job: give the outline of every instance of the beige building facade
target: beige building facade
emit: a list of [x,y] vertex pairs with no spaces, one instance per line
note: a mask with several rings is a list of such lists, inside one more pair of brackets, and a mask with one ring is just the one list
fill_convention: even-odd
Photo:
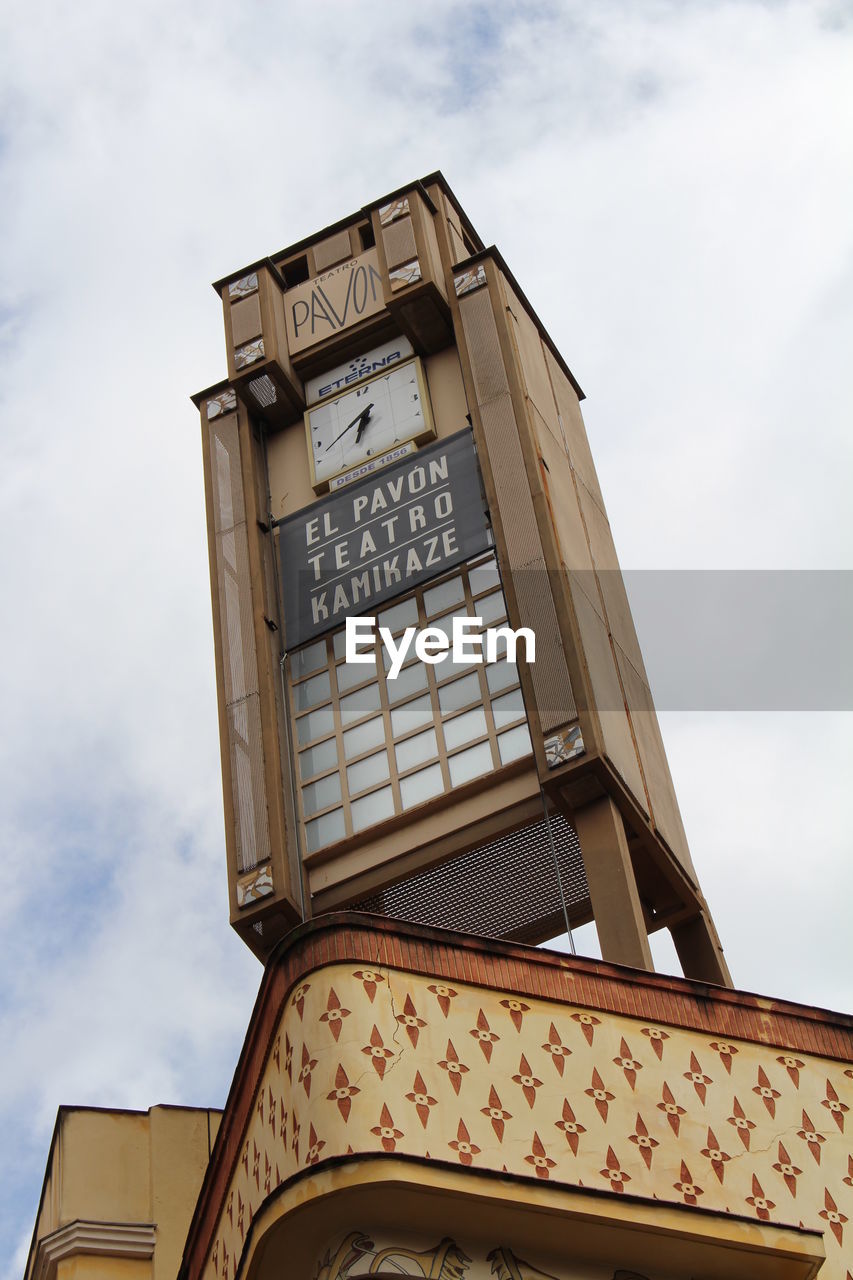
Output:
[[60,1107],[51,1143],[33,1239],[25,1272],[25,1280],[173,1280],[179,1264],[185,1235],[221,1118],[221,1112],[197,1108],[155,1106],[144,1112],[84,1107]]

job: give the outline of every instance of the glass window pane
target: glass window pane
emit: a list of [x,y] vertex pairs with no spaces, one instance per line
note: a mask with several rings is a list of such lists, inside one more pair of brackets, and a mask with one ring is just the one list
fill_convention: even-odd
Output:
[[327,670],[293,687],[293,696],[295,708],[299,712],[330,700],[331,696],[330,676]]
[[333,638],[333,647],[334,655],[337,660],[344,658],[345,654],[345,646],[346,638],[345,629],[336,633]]
[[290,658],[290,666],[293,679],[299,679],[313,671],[318,670],[326,665],[327,657],[325,640],[323,639],[312,644],[292,654]]
[[309,742],[313,739],[325,736],[334,731],[334,721],[332,707],[329,705],[308,713],[297,720],[297,737],[300,745]]
[[380,697],[378,683],[374,683],[340,699],[340,708],[342,724],[347,725],[372,712],[380,710]]
[[338,809],[305,823],[306,848],[309,853],[344,837],[345,833],[345,825],[343,809]]
[[483,619],[484,624],[488,625],[506,616],[506,609],[504,597],[502,591],[498,591],[493,594],[482,598],[476,601],[475,614]]
[[372,785],[388,779],[390,775],[388,756],[385,750],[347,767],[347,783],[350,793],[357,793]]
[[446,715],[466,705],[481,700],[481,692],[478,674],[473,672],[448,685],[444,685],[438,690],[439,702],[442,715]]
[[436,764],[400,780],[402,807],[407,809],[423,802],[442,792],[443,788],[443,782],[440,765]]
[[485,713],[482,707],[477,707],[455,718],[443,722],[443,730],[446,744],[448,751],[467,742],[484,735],[487,731]]
[[433,718],[431,699],[428,694],[391,711],[391,717],[392,731],[395,738],[403,735],[430,722]]
[[426,666],[418,660],[411,666],[403,669],[395,679],[386,679],[386,684],[389,701],[393,704],[428,687]]
[[505,660],[486,666],[486,678],[491,693],[495,693],[513,684],[518,684],[518,669],[516,664],[510,664]]
[[401,630],[406,626],[418,626],[418,611],[416,598],[413,596],[379,613],[375,625],[377,633],[380,626],[388,628],[395,633]]
[[385,739],[384,719],[380,716],[343,733],[344,753],[346,759],[350,760],[364,752],[383,744]]
[[524,707],[521,690],[517,689],[492,701],[492,708],[496,729],[501,729],[524,715]]
[[469,573],[469,578],[472,594],[475,596],[488,590],[500,586],[500,580],[496,560],[492,556],[490,559],[472,569]]
[[502,764],[507,764],[513,760],[530,753],[532,749],[529,733],[526,725],[520,725],[498,736],[499,751]]
[[335,738],[331,738],[326,741],[314,747],[309,748],[301,752],[299,756],[300,772],[301,778],[305,780],[337,764],[337,746]]
[[469,636],[466,640],[466,652],[480,656],[481,661],[477,662],[474,658],[454,663],[450,650],[433,667],[437,681],[442,681],[464,672],[471,672],[474,667],[482,665],[482,648],[469,642],[474,638]]
[[437,629],[447,636],[449,642],[452,646],[452,634],[453,620],[454,616],[468,616],[465,608],[458,608],[455,613],[447,614],[435,619],[430,619],[429,626]]
[[350,806],[354,831],[359,831],[393,815],[394,809],[392,788],[388,786],[352,802]]
[[[345,657],[346,643],[346,628],[344,627],[333,636],[333,650],[335,659],[339,661]],[[362,641],[358,645],[359,652],[369,652],[369,645]],[[367,616],[372,616],[369,612]]]
[[[495,651],[496,659],[505,658],[507,653],[507,640],[506,635],[498,634],[494,638]],[[521,648],[520,644],[517,648],[517,654]],[[485,650],[485,642],[484,647]]]
[[342,693],[365,681],[376,678],[376,664],[374,656],[369,663],[345,663],[336,667],[336,678],[339,692]]
[[403,772],[427,760],[434,758],[438,753],[435,729],[431,729],[396,745],[395,749],[398,771]]
[[302,787],[303,810],[306,817],[310,816],[322,809],[341,801],[341,793],[340,776],[338,772]]
[[448,763],[452,787],[458,786],[471,779],[491,771],[492,767],[492,760],[490,747],[487,741],[449,758]]
[[424,592],[424,600],[425,610],[428,617],[435,613],[445,610],[464,600],[464,589],[462,577],[456,577]]

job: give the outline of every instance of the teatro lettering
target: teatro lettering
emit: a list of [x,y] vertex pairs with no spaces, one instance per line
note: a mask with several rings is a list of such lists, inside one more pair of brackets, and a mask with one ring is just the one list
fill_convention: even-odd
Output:
[[291,352],[295,353],[347,328],[384,307],[384,292],[374,248],[324,274],[287,290],[285,297],[288,339]]
[[478,470],[469,431],[428,447],[372,476],[356,482],[280,525],[280,550],[288,648],[345,623],[346,616],[405,592],[489,547],[489,540]]

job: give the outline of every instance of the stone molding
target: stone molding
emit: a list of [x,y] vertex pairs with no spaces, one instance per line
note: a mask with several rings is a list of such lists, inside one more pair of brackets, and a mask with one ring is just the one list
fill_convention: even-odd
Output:
[[156,1238],[156,1225],[148,1223],[119,1223],[76,1220],[39,1239],[30,1280],[55,1280],[58,1262],[76,1255],[110,1256],[117,1258],[151,1258],[154,1253]]

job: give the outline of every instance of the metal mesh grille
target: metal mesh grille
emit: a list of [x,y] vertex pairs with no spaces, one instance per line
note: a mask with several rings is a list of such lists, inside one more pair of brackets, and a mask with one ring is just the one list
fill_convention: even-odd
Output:
[[269,407],[276,403],[277,398],[275,386],[267,374],[263,374],[249,381],[249,387],[258,403],[263,407]]
[[[354,909],[403,920],[496,938],[532,938],[542,933],[536,926],[562,913],[562,903],[544,817],[352,904]],[[589,892],[576,833],[560,814],[553,813],[550,819],[563,893],[569,913],[588,902]]]

